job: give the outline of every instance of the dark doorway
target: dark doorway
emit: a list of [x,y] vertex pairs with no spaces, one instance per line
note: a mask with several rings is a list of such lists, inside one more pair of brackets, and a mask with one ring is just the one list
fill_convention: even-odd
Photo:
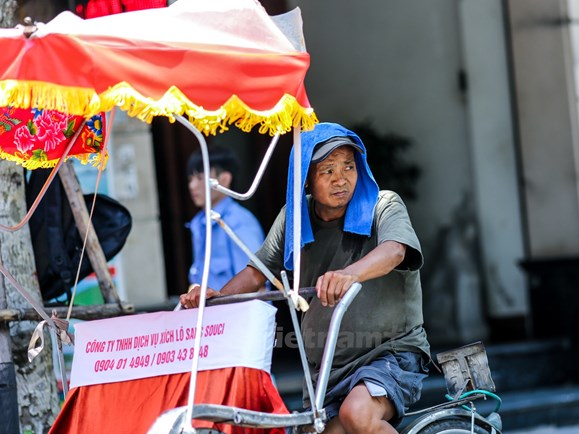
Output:
[[[168,295],[178,295],[184,292],[188,285],[187,276],[192,260],[191,232],[184,226],[198,210],[191,201],[187,185],[186,165],[190,154],[200,147],[197,141],[190,131],[178,123],[170,123],[165,117],[153,120],[152,128],[159,198],[159,202]],[[262,225],[263,229],[267,232],[285,201],[287,166],[292,142],[290,133],[281,137],[263,178],[254,196],[242,204],[254,213]],[[235,191],[245,192],[250,186],[271,140],[270,136],[263,136],[257,133],[243,133],[232,126],[231,131],[207,138],[208,146],[215,144],[231,148],[240,160],[240,172],[235,174]]]

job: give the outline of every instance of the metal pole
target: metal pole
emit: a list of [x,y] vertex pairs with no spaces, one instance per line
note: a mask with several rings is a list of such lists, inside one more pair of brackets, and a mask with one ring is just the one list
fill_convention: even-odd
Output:
[[199,357],[199,352],[201,340],[201,332],[203,321],[206,300],[206,296],[209,273],[212,240],[211,225],[211,204],[210,177],[210,163],[207,142],[201,133],[185,118],[181,115],[177,115],[176,118],[179,122],[192,132],[199,142],[202,156],[204,175],[204,182],[205,204],[204,209],[206,220],[206,239],[204,265],[202,276],[196,330],[199,332],[195,334],[194,345],[194,354],[192,363],[186,422],[186,426],[182,427],[184,433],[197,432],[192,425],[192,419],[194,404]]
[[258,186],[267,167],[269,161],[277,144],[280,134],[278,133],[272,139],[252,184],[246,193],[238,193],[220,185],[216,179],[210,179],[211,188],[235,199],[243,201],[247,200],[253,196]]
[[66,162],[60,169],[59,173],[60,179],[64,188],[76,225],[80,235],[83,240],[88,236],[86,250],[88,257],[96,276],[104,299],[106,303],[113,303],[120,304],[120,299],[115,287],[113,280],[108,267],[107,261],[92,223],[89,219],[89,212],[83,194],[81,187],[75,173],[71,162]]

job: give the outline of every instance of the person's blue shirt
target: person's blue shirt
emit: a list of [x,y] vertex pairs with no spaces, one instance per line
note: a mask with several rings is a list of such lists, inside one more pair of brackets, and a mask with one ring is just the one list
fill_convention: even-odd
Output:
[[[212,222],[212,242],[210,269],[208,280],[208,287],[218,291],[237,273],[246,267],[249,261],[248,257],[216,222]],[[211,208],[221,215],[222,219],[234,232],[252,252],[256,252],[264,240],[264,233],[256,217],[248,210],[229,197],[225,197]],[[205,255],[206,236],[205,232],[206,220],[204,210],[200,210],[193,218],[188,225],[192,233],[193,249],[193,263],[189,271],[189,284],[196,283],[201,285]]]

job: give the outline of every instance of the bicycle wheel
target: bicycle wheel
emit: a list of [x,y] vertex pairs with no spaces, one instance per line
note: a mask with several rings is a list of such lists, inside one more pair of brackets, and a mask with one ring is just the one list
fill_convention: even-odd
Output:
[[[469,420],[455,418],[457,419],[447,419],[433,422],[415,433],[416,434],[466,434],[471,433],[471,421]],[[475,424],[474,429],[474,434],[490,434],[490,431],[485,428]]]

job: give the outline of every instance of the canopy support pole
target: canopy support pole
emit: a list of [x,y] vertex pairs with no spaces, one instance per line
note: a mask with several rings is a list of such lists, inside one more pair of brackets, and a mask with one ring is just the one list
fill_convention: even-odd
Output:
[[[202,157],[203,166],[205,203],[204,210],[206,221],[205,235],[206,239],[204,264],[201,283],[196,330],[202,330],[206,299],[211,254],[212,242],[211,209],[210,172],[210,163],[207,143],[201,132],[184,117],[181,114],[174,117],[195,136],[199,143]],[[201,332],[195,334],[194,343],[194,353],[192,362],[190,383],[185,426],[181,428],[183,433],[197,433],[192,424],[193,411],[194,405],[198,367],[199,363],[199,352],[201,341]]]
[[106,258],[103,251],[91,221],[89,221],[89,214],[80,185],[70,161],[63,164],[58,172],[68,199],[76,225],[82,240],[86,238],[88,234],[86,250],[89,260],[96,275],[105,303],[112,303],[121,304],[118,294],[115,287],[108,267]]

